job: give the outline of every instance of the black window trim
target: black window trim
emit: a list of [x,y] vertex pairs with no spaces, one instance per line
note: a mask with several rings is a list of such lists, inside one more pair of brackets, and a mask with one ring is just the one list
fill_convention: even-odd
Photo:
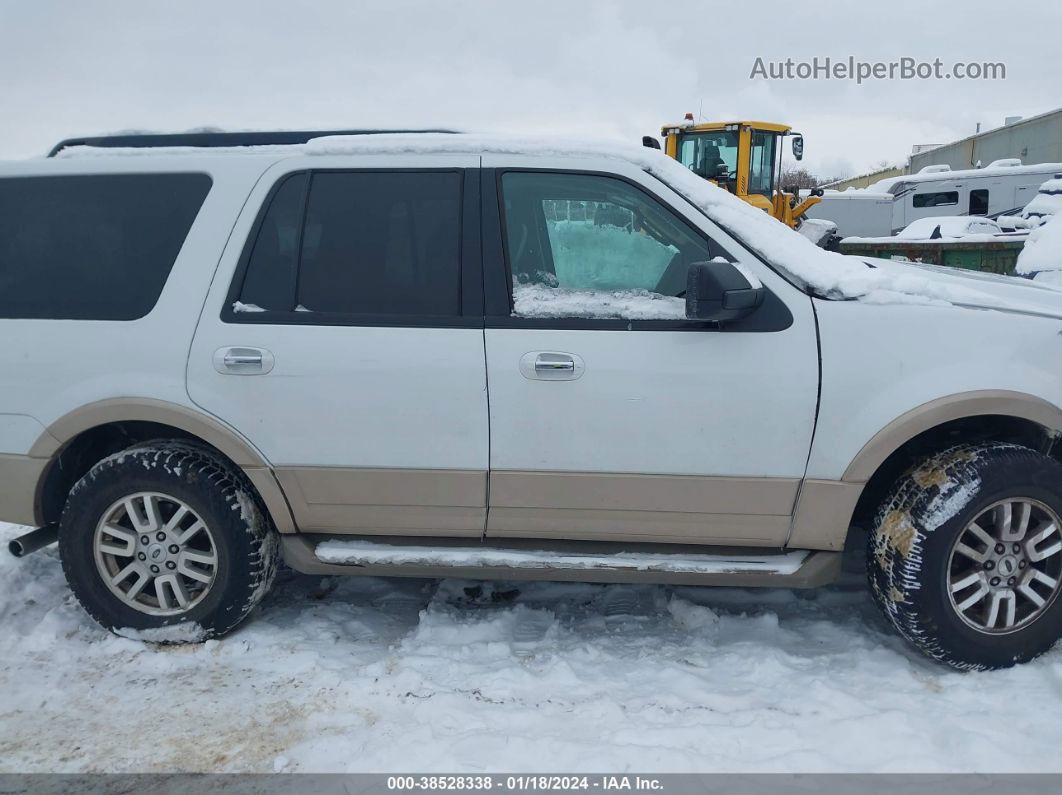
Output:
[[507,173],[540,173],[597,176],[619,180],[633,187],[667,209],[697,237],[705,241],[710,252],[717,250],[731,262],[735,256],[720,242],[713,240],[653,191],[621,174],[597,170],[506,166],[482,169],[483,233],[483,274],[486,328],[644,331],[737,332],[771,332],[785,330],[793,324],[793,316],[785,302],[767,287],[764,304],[746,319],[723,325],[701,320],[653,320],[513,317],[512,275],[507,242],[502,178]]
[[[290,171],[278,176],[261,203],[234,270],[220,315],[221,322],[228,324],[425,328],[483,328],[480,228],[479,184],[474,167],[445,167],[303,168]],[[233,307],[241,295],[255,243],[273,200],[280,187],[290,179],[302,175],[308,176],[302,199],[302,220],[299,230],[300,248],[314,175],[324,173],[452,173],[460,175],[459,270],[460,315],[410,315],[268,310],[244,312],[236,312]],[[296,266],[295,295],[301,269],[301,260]]]

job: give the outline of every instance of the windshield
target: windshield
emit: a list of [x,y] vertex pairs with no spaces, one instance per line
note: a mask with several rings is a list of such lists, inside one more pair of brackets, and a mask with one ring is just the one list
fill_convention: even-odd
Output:
[[775,157],[774,153],[777,135],[771,132],[753,131],[751,138],[751,148],[750,169],[748,193],[753,194],[760,194],[769,198],[773,196],[774,164]]
[[685,133],[680,136],[678,148],[678,161],[701,177],[723,182],[736,178],[736,170],[738,146],[738,132],[714,131],[713,132]]

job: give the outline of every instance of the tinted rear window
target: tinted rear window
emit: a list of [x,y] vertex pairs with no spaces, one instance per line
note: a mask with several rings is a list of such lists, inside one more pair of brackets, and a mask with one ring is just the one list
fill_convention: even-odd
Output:
[[130,174],[15,178],[0,179],[0,318],[132,320],[145,316],[156,304],[175,260],[212,184],[205,174]]

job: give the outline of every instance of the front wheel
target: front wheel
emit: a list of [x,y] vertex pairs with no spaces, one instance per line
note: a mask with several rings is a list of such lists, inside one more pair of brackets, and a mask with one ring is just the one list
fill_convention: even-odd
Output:
[[1062,635],[1062,499],[1062,463],[1026,447],[1006,443],[958,446],[924,460],[900,480],[878,511],[868,543],[868,576],[876,601],[900,633],[929,656],[961,669],[994,669],[1028,661],[1048,650]]
[[159,642],[197,641],[226,634],[241,621],[268,590],[276,570],[277,536],[256,494],[241,474],[209,451],[186,443],[165,441],[136,446],[98,462],[72,489],[60,521],[59,547],[64,571],[72,590],[86,611],[104,627],[123,635]]

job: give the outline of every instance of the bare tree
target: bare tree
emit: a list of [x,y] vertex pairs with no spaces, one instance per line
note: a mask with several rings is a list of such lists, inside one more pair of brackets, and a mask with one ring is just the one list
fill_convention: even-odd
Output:
[[808,189],[816,187],[832,180],[832,178],[825,178],[814,175],[804,168],[788,168],[782,170],[780,186],[786,189],[794,187],[801,189]]

